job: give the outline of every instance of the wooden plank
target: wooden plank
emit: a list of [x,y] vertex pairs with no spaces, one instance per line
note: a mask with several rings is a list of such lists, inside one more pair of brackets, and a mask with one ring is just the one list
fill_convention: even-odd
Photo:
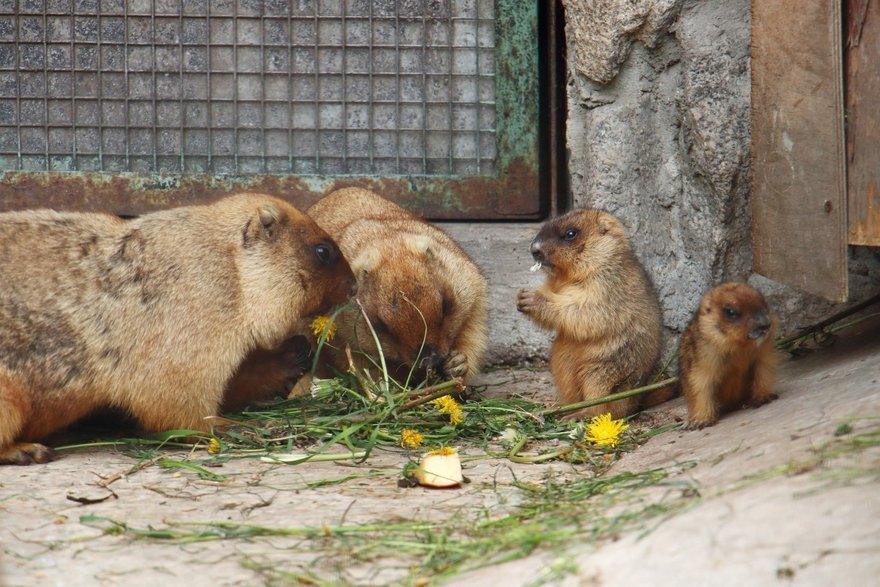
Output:
[[752,201],[753,223],[752,239],[755,271],[772,279],[837,302],[847,300],[847,269],[846,180],[844,150],[841,17],[840,1],[752,0]]
[[850,244],[880,246],[880,148],[878,142],[877,130],[880,126],[880,42],[880,0],[846,0],[847,29],[845,82],[846,94],[847,181],[849,238]]

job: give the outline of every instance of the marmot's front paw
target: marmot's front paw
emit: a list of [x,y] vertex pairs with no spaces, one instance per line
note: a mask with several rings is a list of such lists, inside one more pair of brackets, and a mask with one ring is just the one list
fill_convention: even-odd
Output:
[[283,342],[277,351],[279,355],[281,372],[283,377],[283,389],[288,390],[311,368],[311,347],[307,339],[303,336],[295,336]]
[[447,358],[443,366],[443,370],[447,377],[452,378],[463,377],[467,374],[469,369],[467,357],[462,353],[454,350]]
[[29,465],[35,463],[41,464],[46,463],[58,458],[58,454],[50,448],[38,443],[18,443],[10,446],[0,452],[0,464]]
[[689,418],[683,427],[684,430],[700,430],[706,427],[713,426],[717,421],[717,419],[699,419]]
[[516,303],[518,311],[528,314],[533,313],[542,302],[544,300],[536,290],[522,289],[518,293]]

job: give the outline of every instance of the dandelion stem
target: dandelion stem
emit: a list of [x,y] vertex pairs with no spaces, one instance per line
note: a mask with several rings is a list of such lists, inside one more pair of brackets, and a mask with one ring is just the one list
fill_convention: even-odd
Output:
[[511,461],[518,462],[514,459],[516,459],[519,452],[525,445],[528,441],[528,438],[524,435],[517,435],[516,441],[510,449],[507,456]]
[[261,462],[275,462],[289,464],[297,464],[308,461],[315,462],[328,462],[333,461],[363,459],[366,455],[366,451],[354,451],[347,453],[330,453],[288,454],[271,454],[261,458]]
[[594,406],[635,396],[639,395],[674,384],[678,381],[678,377],[673,377],[652,384],[612,394],[591,400],[569,404],[556,408],[545,410],[540,414],[546,417],[560,415],[580,409]]
[[370,386],[364,377],[364,376],[359,373],[356,367],[352,356],[351,349],[349,344],[345,344],[344,351],[346,357],[349,365],[349,372],[353,375],[363,391],[369,402],[375,401],[375,396],[372,391]]
[[355,300],[360,310],[369,329],[376,346],[380,361],[384,384],[383,392],[387,394],[390,390],[389,377],[384,355],[381,344],[368,316],[360,300],[356,298]]
[[462,382],[458,379],[453,379],[436,385],[427,387],[421,391],[423,395],[405,404],[399,408],[398,412],[402,412],[434,400],[449,394],[450,387],[461,388]]
[[509,455],[508,457],[513,463],[528,464],[535,464],[560,458],[572,451],[573,447],[569,446],[558,450],[534,456]]

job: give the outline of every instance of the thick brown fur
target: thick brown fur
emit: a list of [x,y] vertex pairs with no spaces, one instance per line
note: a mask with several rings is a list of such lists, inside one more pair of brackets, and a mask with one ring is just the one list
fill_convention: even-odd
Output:
[[[311,336],[297,335],[284,341],[277,348],[271,349],[257,348],[248,355],[233,377],[224,396],[221,412],[237,411],[256,401],[268,401],[278,398],[286,398],[293,387],[307,373],[311,366],[311,355],[312,347]],[[310,329],[305,320],[301,327],[303,332]]]
[[[370,191],[358,188],[346,188],[329,194],[310,208],[307,213],[335,239],[357,278],[359,300],[377,333],[389,370],[400,380],[405,380],[411,371],[417,379],[429,369],[442,376],[467,378],[479,371],[488,343],[486,327],[487,282],[473,261],[445,232]],[[349,344],[358,368],[371,366],[365,355],[377,356],[376,346],[359,310],[355,308],[339,316],[337,333],[332,343],[335,348],[324,348],[321,359],[338,371],[348,371],[348,363],[342,351]]]
[[[540,326],[557,333],[550,353],[550,366],[561,403],[566,404],[596,399],[646,383],[653,373],[658,360],[662,342],[661,313],[657,296],[647,275],[632,249],[621,223],[609,213],[595,209],[578,209],[544,223],[531,248],[534,257],[548,273],[547,281],[537,290],[519,290],[516,307]],[[639,406],[639,399],[634,397],[583,409],[567,415],[572,418],[599,415],[608,412],[616,419],[635,413]],[[669,390],[651,398],[652,405],[668,398]]]
[[110,215],[42,210],[0,213],[0,462],[23,464],[49,461],[52,452],[34,442],[100,408],[116,408],[128,413],[146,430],[184,429],[207,430],[211,424],[204,418],[217,415],[226,387],[246,356],[258,349],[273,349],[295,334],[304,316],[325,311],[349,297],[354,277],[329,236],[305,215],[282,200],[260,194],[239,194],[205,206],[188,206],[152,213],[126,221]]
[[682,393],[686,400],[688,409],[687,429],[696,429],[713,425],[721,413],[748,405],[759,406],[776,398],[774,391],[776,365],[779,357],[773,345],[778,321],[759,291],[743,283],[726,283],[712,289],[703,298],[699,308],[680,340],[679,359],[679,374]]

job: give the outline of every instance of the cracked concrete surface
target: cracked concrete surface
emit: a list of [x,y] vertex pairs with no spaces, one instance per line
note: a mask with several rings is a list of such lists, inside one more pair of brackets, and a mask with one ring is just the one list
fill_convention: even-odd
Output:
[[[608,474],[677,466],[673,481],[699,494],[689,507],[599,544],[574,541],[565,552],[534,551],[531,555],[499,565],[468,571],[442,583],[448,585],[593,585],[597,586],[670,585],[872,585],[880,574],[880,383],[880,321],[875,321],[828,349],[781,365],[778,400],[759,409],[733,412],[713,427],[693,432],[675,430],[656,436],[635,451],[624,455]],[[432,520],[484,511],[490,515],[515,509],[518,498],[512,480],[539,483],[551,473],[564,480],[586,472],[569,464],[518,465],[500,458],[465,461],[465,473],[473,482],[454,492],[397,487],[404,456],[395,450],[378,452],[359,468],[323,462],[295,467],[272,465],[249,459],[233,460],[217,470],[229,479],[224,484],[201,480],[189,473],[150,467],[130,474],[109,485],[117,497],[84,506],[70,500],[106,497],[94,482],[100,477],[128,471],[137,461],[110,449],[94,448],[73,453],[47,466],[0,467],[0,584],[9,587],[47,585],[272,585],[299,584],[295,570],[321,570],[324,576],[345,577],[333,583],[396,584],[409,573],[406,565],[392,559],[357,567],[340,551],[331,556],[300,535],[177,544],[130,539],[79,521],[82,515],[104,516],[123,521],[133,528],[164,528],[169,521],[228,521],[288,528],[323,527],[368,523],[377,519]],[[487,381],[508,381],[492,393],[519,393],[550,399],[553,386],[546,371],[506,371],[487,375]],[[680,398],[658,408],[666,418],[685,416]],[[349,477],[338,484],[312,487],[311,482]],[[671,491],[669,484],[650,491]],[[866,437],[875,441],[857,446]]]

